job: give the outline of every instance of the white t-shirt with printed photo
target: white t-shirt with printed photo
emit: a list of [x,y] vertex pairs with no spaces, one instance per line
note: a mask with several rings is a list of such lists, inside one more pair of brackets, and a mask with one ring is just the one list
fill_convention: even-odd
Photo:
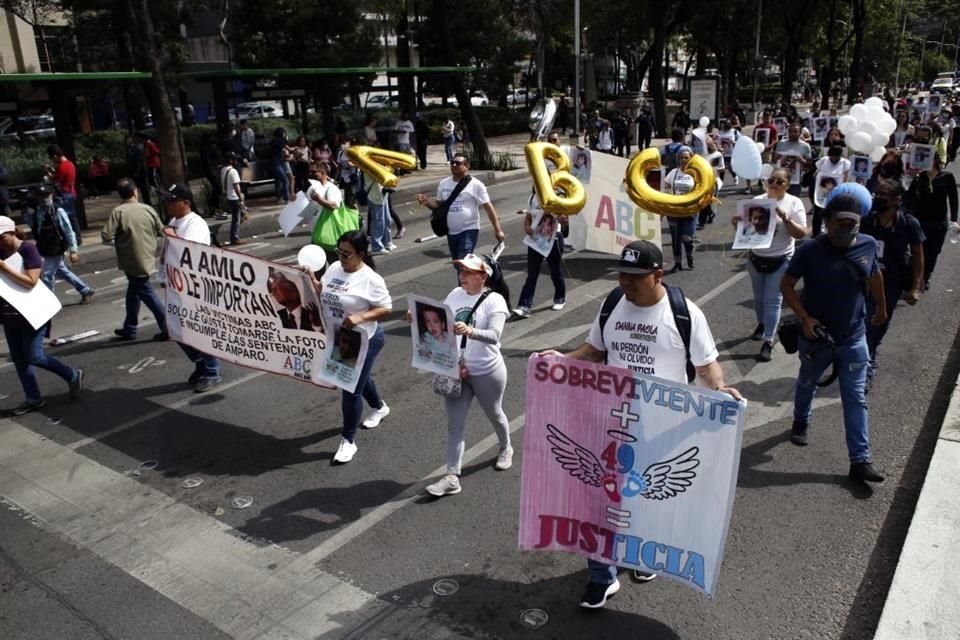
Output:
[[[795,239],[788,233],[782,220],[776,215],[774,233],[770,247],[761,249],[751,249],[752,253],[760,257],[767,257],[792,256],[795,248]],[[785,193],[783,198],[776,203],[778,208],[785,212],[788,219],[802,227],[806,228],[806,210],[801,199],[789,194]],[[766,194],[761,194],[753,199],[762,199],[767,198]]]
[[693,176],[683,172],[678,168],[670,171],[664,179],[664,187],[663,192],[675,195],[683,195],[692,191],[696,185]]
[[[641,307],[629,302],[625,296],[620,300],[608,318],[601,336],[598,312],[586,342],[596,349],[607,352],[607,364],[622,367],[644,375],[654,376],[675,382],[686,383],[686,358],[684,346],[666,293],[657,303],[649,307]],[[695,366],[705,366],[717,360],[719,355],[715,342],[704,315],[697,305],[687,300],[691,321],[690,359]]]
[[[468,338],[463,356],[464,364],[472,375],[488,375],[504,362],[500,350],[500,343],[490,344]],[[491,292],[476,310],[468,324],[478,329],[489,329],[492,315],[499,314],[509,317],[509,310],[506,302],[500,294]],[[457,287],[446,297],[444,304],[451,308],[456,322],[464,322],[481,294],[470,295],[461,287]]]
[[[320,299],[323,315],[327,326],[340,325],[347,316],[364,312],[373,307],[392,309],[392,300],[384,280],[379,274],[365,264],[357,271],[351,273],[345,272],[339,262],[333,262],[327,269],[322,278],[322,291]],[[364,330],[369,338],[376,332],[379,323],[375,321],[362,322],[358,327]]]
[[[449,229],[449,235],[455,235],[468,230],[479,230],[479,211],[481,206],[491,202],[485,185],[474,176],[451,205],[448,212],[447,221]],[[448,177],[440,182],[437,192],[437,202],[443,204],[455,188],[458,182],[452,177]]]

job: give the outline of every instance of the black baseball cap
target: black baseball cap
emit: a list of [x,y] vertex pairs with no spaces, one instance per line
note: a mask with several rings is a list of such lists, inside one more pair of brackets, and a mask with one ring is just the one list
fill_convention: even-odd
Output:
[[193,193],[189,186],[181,183],[175,183],[162,193],[165,201],[193,201]]
[[609,268],[608,271],[631,274],[644,275],[662,269],[663,263],[662,250],[654,244],[646,240],[637,240],[624,247],[619,261],[616,266]]

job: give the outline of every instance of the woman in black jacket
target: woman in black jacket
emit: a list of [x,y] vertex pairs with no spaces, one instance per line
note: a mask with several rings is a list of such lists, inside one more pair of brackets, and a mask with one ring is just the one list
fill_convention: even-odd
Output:
[[952,173],[943,170],[939,157],[935,155],[932,169],[919,174],[911,183],[906,201],[907,208],[919,221],[926,237],[924,243],[925,289],[929,289],[929,280],[933,272],[948,230],[948,205],[950,221],[956,222],[958,218],[958,202],[957,183]]

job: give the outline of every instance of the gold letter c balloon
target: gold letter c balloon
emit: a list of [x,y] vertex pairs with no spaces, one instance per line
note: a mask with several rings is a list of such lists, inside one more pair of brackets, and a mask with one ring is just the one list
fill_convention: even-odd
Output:
[[[544,211],[551,214],[567,216],[575,214],[582,210],[586,203],[586,192],[581,182],[569,172],[570,164],[566,154],[556,145],[544,142],[532,142],[525,145],[525,156],[538,198]],[[547,160],[555,166],[555,170],[551,172],[546,165]]]
[[708,162],[700,156],[694,155],[683,171],[693,177],[695,186],[689,193],[678,195],[666,194],[652,188],[646,181],[647,171],[658,169],[661,165],[659,149],[648,148],[633,158],[627,166],[625,180],[627,194],[634,203],[645,210],[661,215],[683,217],[695,215],[713,201],[715,189],[715,174]]
[[369,146],[349,146],[346,151],[348,159],[382,187],[389,189],[395,188],[398,183],[398,177],[387,168],[405,169],[411,171],[416,168],[416,159],[412,155]]

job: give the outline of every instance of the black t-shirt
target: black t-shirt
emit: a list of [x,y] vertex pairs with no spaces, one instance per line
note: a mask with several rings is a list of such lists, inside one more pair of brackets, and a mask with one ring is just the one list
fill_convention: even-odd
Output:
[[922,244],[925,239],[921,226],[914,216],[900,211],[897,215],[892,226],[888,228],[881,225],[877,215],[866,216],[861,222],[860,232],[872,236],[877,242],[877,250],[886,288],[908,286],[912,278],[911,253],[911,245]]
[[[0,324],[20,328],[30,326],[27,320],[11,305],[4,299],[0,296]],[[33,243],[27,242],[23,242],[18,250],[23,262],[23,270],[38,269],[42,268],[43,260],[37,248]],[[0,259],[5,259],[11,256],[0,256]]]
[[950,219],[956,222],[958,213],[958,203],[957,184],[952,172],[942,171],[929,181],[920,176],[916,177],[911,184],[905,199],[905,206],[923,226],[946,226],[948,213],[948,203]]

